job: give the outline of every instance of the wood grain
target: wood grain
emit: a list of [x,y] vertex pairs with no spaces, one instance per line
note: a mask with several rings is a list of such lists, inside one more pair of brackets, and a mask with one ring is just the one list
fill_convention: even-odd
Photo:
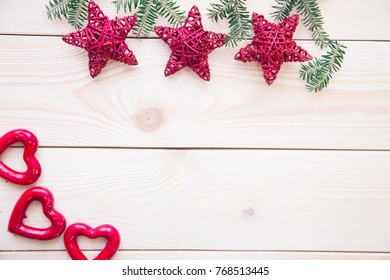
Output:
[[[122,237],[121,250],[159,249],[183,250],[268,250],[390,252],[390,152],[284,151],[247,151],[241,150],[211,151],[99,149],[39,149],[38,157],[41,161],[44,172],[42,177],[36,184],[51,189],[55,197],[55,207],[66,216],[69,225],[75,222],[85,222],[93,226],[109,223],[117,227]],[[14,204],[26,188],[2,182],[0,184],[0,250],[64,250],[62,238],[43,243],[7,233],[7,223]],[[18,169],[22,167],[19,157],[22,149],[10,149],[4,157],[5,162]],[[43,226],[44,219],[39,215],[40,206],[37,202],[30,211],[27,224]],[[84,240],[85,248],[94,249],[104,245]]]
[[[390,6],[387,0],[361,1],[351,0],[328,0],[319,2],[325,20],[325,28],[332,38],[348,40],[390,40],[390,29],[386,27],[390,26]],[[2,5],[2,15],[0,18],[0,34],[23,34],[62,35],[75,30],[65,21],[48,21],[45,6],[50,0],[31,1],[27,0],[19,0],[17,1],[5,1]],[[206,29],[218,32],[228,32],[228,26],[226,22],[216,24],[211,22],[206,15],[210,2],[215,3],[219,1],[190,1],[178,0],[184,11],[188,11],[192,5],[196,4],[200,9],[203,16],[203,22]],[[264,14],[271,20],[270,14],[273,10],[274,0],[247,0],[248,11]],[[113,18],[117,16],[114,5],[109,1],[97,0],[97,2],[109,17]],[[295,38],[304,39],[311,39],[311,34],[301,23],[295,35]],[[157,25],[169,25],[164,19],[158,21]],[[119,13],[119,15],[124,15],[124,13]]]
[[[218,49],[210,57],[212,80],[209,84],[201,80],[191,71],[186,69],[169,78],[162,75],[170,51],[160,40],[127,40],[141,64],[137,68],[113,62],[94,80],[89,77],[86,52],[64,44],[59,38],[0,36],[1,41],[0,48],[0,110],[1,134],[18,127],[23,127],[36,132],[42,146],[98,146],[121,147],[194,147],[328,149],[359,149],[388,150],[390,146],[390,43],[366,42],[349,42],[348,54],[341,72],[336,74],[329,88],[320,94],[309,94],[298,77],[299,63],[285,63],[274,86],[268,87],[264,82],[260,68],[256,63],[246,64],[237,62],[232,59],[236,50],[229,48]],[[319,50],[310,42],[299,43],[316,55]]]
[[[120,251],[112,258],[115,260],[390,260],[390,253],[348,253],[326,252],[269,252],[253,251],[249,252],[231,251]],[[0,260],[68,260],[70,259],[66,251],[15,251],[11,252],[0,252]],[[91,259],[97,255],[99,251],[87,251],[83,253]]]

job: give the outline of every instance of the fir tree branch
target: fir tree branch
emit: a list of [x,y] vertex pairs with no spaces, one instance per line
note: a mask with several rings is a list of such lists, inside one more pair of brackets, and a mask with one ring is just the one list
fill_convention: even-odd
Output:
[[306,65],[302,65],[300,72],[300,77],[306,81],[306,87],[311,93],[312,91],[317,92],[322,90],[327,87],[334,73],[340,70],[344,58],[346,46],[343,45],[336,41],[330,41],[328,42],[330,50],[324,55],[319,59],[317,58]]
[[133,29],[133,34],[136,36],[146,36],[152,31],[155,24],[159,15],[167,19],[169,23],[174,24],[172,25],[177,26],[183,23],[185,19],[185,15],[184,11],[180,11],[180,6],[178,5],[176,0],[115,0],[112,2],[116,7],[118,11],[123,9],[126,13],[127,9],[131,12],[137,12],[137,21]]
[[296,5],[298,13],[303,16],[303,23],[312,33],[312,38],[316,40],[316,44],[323,48],[329,45],[329,35],[324,31],[323,26],[323,18],[318,4],[316,0],[298,0]]
[[127,8],[128,9],[130,13],[131,12],[136,9],[137,9],[141,1],[144,1],[142,0],[115,0],[111,2],[116,6],[117,12],[122,9],[125,11],[123,12],[127,12]]
[[137,21],[133,29],[133,33],[138,37],[142,36],[146,36],[153,30],[153,26],[156,22],[158,17],[156,7],[154,0],[142,0],[137,13]]
[[249,13],[246,7],[246,0],[220,0],[220,4],[212,3],[208,13],[208,17],[217,23],[219,19],[226,18],[229,23],[230,31],[229,35],[226,39],[226,46],[236,46],[238,41],[242,40],[249,36],[249,30],[251,30],[250,18]]
[[88,9],[89,0],[71,0],[69,5],[68,22],[77,29],[81,29],[83,26],[84,21],[87,19]]
[[237,42],[243,40],[250,35],[248,31],[251,27],[250,24],[249,13],[246,8],[246,7],[242,5],[241,1],[233,1],[231,6],[231,10],[232,11],[228,10],[228,20],[231,32],[230,33],[226,40],[226,44],[229,46],[237,46]]
[[161,16],[168,19],[168,22],[174,25],[174,26],[178,26],[182,24],[183,23],[185,19],[185,15],[184,11],[180,11],[180,6],[175,1],[171,0],[155,0],[157,13]]
[[322,90],[327,87],[334,74],[335,73],[340,70],[345,53],[346,46],[343,45],[335,41],[330,40],[329,35],[324,31],[323,24],[323,20],[319,6],[316,0],[275,0],[278,4],[272,7],[276,10],[273,14],[274,18],[278,20],[282,20],[287,17],[295,6],[297,7],[297,11],[303,18],[303,23],[312,33],[312,37],[321,48],[329,47],[329,51],[320,58],[316,58],[307,64],[305,66],[303,63],[300,71],[300,77],[306,81],[306,86],[309,91],[317,92]]
[[282,21],[289,16],[296,4],[297,0],[275,0],[277,3],[277,5],[271,7],[276,10],[270,15],[277,21]]
[[50,20],[57,19],[67,18],[68,16],[69,8],[69,4],[71,0],[52,0],[52,1],[48,3],[50,4],[45,6],[47,15]]
[[300,78],[308,82],[314,75],[318,75],[324,68],[323,62],[316,57],[312,61],[307,64],[309,65],[302,64],[302,66],[300,72]]
[[229,1],[225,1],[221,0],[222,4],[219,4],[211,3],[211,9],[206,9],[210,12],[207,15],[209,18],[216,22],[220,19],[223,20],[221,19],[227,18],[229,7],[230,9],[230,3],[225,3],[228,2],[232,2],[231,0]]
[[67,19],[69,23],[77,29],[80,29],[87,18],[88,10],[88,6],[89,0],[52,0],[46,7],[48,18],[52,20],[55,19],[63,19],[63,18]]

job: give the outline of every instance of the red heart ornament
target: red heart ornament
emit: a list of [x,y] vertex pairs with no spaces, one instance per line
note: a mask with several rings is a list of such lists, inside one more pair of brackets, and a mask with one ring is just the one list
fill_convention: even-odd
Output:
[[41,174],[41,167],[38,161],[35,156],[38,146],[38,140],[35,135],[31,132],[27,130],[23,129],[17,129],[9,132],[0,138],[0,156],[7,148],[16,143],[19,142],[23,143],[25,147],[23,157],[28,169],[24,172],[19,172],[12,169],[6,165],[0,160],[0,176],[13,183],[23,185],[29,185],[37,181],[37,180]]
[[[43,240],[48,240],[56,238],[63,233],[66,227],[66,221],[63,215],[57,211],[53,209],[54,199],[52,193],[48,189],[41,187],[33,187],[22,194],[15,206],[11,215],[8,226],[8,230],[13,233],[29,238]],[[33,201],[38,201],[42,203],[42,208],[45,215],[51,222],[51,226],[47,228],[37,228],[23,224],[23,221],[26,217],[26,210]]]
[[119,247],[120,241],[120,236],[118,230],[114,227],[110,225],[106,224],[93,228],[85,224],[81,223],[76,223],[69,226],[65,232],[64,236],[64,240],[65,246],[68,252],[72,259],[77,260],[87,260],[87,257],[82,253],[77,241],[77,237],[81,235],[85,236],[91,239],[94,239],[100,237],[107,239],[107,243],[105,247],[93,260],[109,260],[115,254]]

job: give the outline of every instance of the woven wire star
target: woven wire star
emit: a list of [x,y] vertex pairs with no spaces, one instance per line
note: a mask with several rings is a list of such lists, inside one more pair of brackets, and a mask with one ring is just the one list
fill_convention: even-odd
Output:
[[136,16],[127,16],[123,18],[116,18],[112,20],[105,16],[99,6],[94,1],[90,1],[88,8],[88,24],[86,28],[69,34],[62,37],[63,41],[71,45],[85,49],[88,53],[90,74],[93,78],[97,76],[106,65],[109,60],[115,60],[130,65],[138,65],[136,58],[133,53],[128,47],[125,42],[128,33],[130,32],[136,21]]
[[262,67],[264,78],[267,84],[271,85],[275,80],[283,62],[304,62],[312,59],[312,56],[295,42],[292,38],[299,21],[299,15],[294,15],[289,17],[279,24],[274,24],[269,22],[261,15],[253,13],[252,22],[255,34],[252,43],[243,48],[235,55],[235,59],[244,62],[248,62],[259,61]]
[[201,20],[201,15],[197,6],[193,6],[189,12],[184,25],[178,28],[157,26],[154,29],[157,35],[171,48],[172,52],[165,69],[165,76],[169,76],[177,72],[187,66],[191,68],[199,77],[207,81],[210,81],[210,70],[208,62],[208,55],[214,50],[224,45],[225,43],[226,34],[216,33],[204,30]]

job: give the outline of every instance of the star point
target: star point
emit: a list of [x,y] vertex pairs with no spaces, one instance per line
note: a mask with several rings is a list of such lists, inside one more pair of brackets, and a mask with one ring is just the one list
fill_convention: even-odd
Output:
[[267,84],[270,85],[274,82],[281,67],[284,62],[304,62],[312,59],[312,56],[304,49],[296,44],[296,43],[292,38],[297,26],[299,22],[299,16],[295,15],[288,17],[284,21],[277,24],[271,23],[266,20],[264,16],[253,12],[252,19],[252,23],[254,30],[254,37],[251,43],[239,51],[235,56],[236,60],[244,62],[252,62],[256,61],[260,63],[263,70],[263,75]]
[[208,62],[208,55],[214,50],[224,45],[225,43],[226,34],[216,33],[209,31],[205,31],[202,24],[201,15],[197,6],[193,6],[190,10],[183,26],[176,28],[172,27],[156,26],[154,29],[156,34],[170,47],[172,51],[164,72],[165,76],[171,76],[185,67],[189,67],[191,69],[202,79],[208,81],[210,80],[210,70]]
[[109,60],[113,60],[130,65],[137,65],[138,63],[136,58],[125,42],[127,36],[133,27],[136,21],[136,15],[117,18],[110,20],[95,2],[91,1],[88,7],[88,22],[87,27],[81,30],[67,34],[63,37],[63,41],[71,45],[85,49],[88,53],[90,74],[92,78],[96,77],[106,65]]

